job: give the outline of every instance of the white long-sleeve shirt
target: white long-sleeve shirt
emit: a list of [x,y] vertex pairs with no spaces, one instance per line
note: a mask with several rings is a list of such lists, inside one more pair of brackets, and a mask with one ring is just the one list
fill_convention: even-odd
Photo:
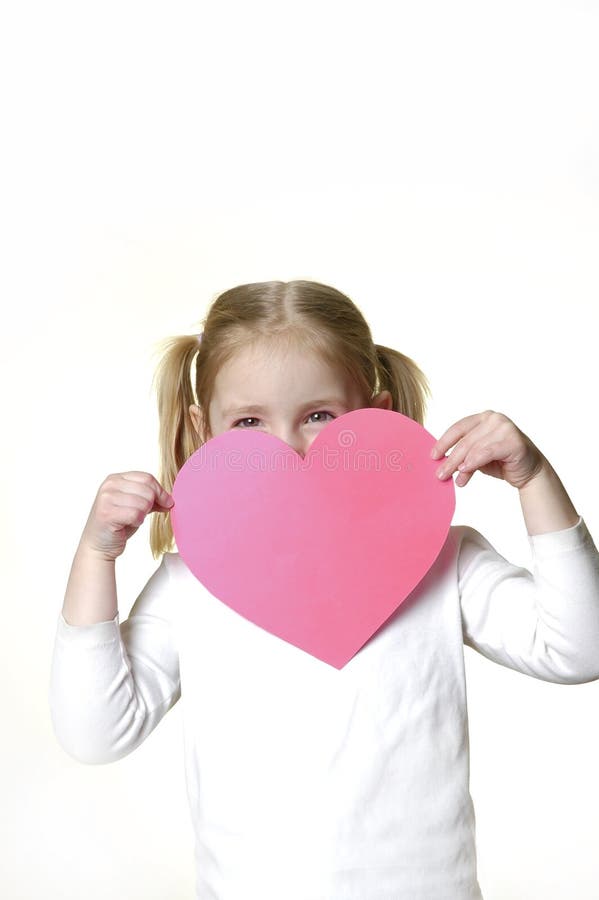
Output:
[[[59,615],[50,682],[50,706],[56,737],[67,753],[83,763],[108,763],[133,751],[183,695],[184,744],[190,807],[196,835],[197,900],[473,900],[481,896],[476,874],[474,813],[469,788],[469,753],[463,644],[467,644],[498,663],[549,682],[580,683],[599,678],[599,555],[582,517],[573,528],[529,537],[534,571],[507,562],[479,532],[467,526],[452,526],[439,556],[424,578],[384,625],[340,671],[254,625],[219,601],[193,576],[178,553],[166,553],[133,605],[129,618],[73,627]],[[267,573],[248,572],[248,578],[268,577]]]

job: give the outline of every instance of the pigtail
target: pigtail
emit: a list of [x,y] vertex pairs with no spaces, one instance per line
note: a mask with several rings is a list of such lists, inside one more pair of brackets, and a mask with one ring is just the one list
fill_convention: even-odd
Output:
[[385,346],[376,344],[375,348],[377,356],[378,366],[379,391],[389,390],[392,396],[392,409],[402,413],[423,425],[426,412],[427,397],[432,396],[428,378],[412,359],[398,351]]
[[[197,438],[188,407],[196,401],[193,393],[191,376],[193,363],[199,348],[197,336],[191,335],[167,338],[159,344],[162,354],[152,382],[156,390],[159,421],[159,465],[158,480],[167,491],[171,492],[178,472],[185,462],[197,448]],[[157,559],[160,555],[173,549],[174,541],[169,512],[154,512],[150,527],[150,545],[153,556]]]

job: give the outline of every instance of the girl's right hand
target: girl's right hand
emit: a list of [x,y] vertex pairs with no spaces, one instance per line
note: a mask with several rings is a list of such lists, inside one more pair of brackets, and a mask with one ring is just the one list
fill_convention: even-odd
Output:
[[114,560],[123,553],[127,541],[138,529],[148,514],[155,511],[161,512],[168,511],[174,504],[172,497],[150,473],[134,471],[109,475],[100,486],[81,537],[81,542],[87,548],[106,559]]

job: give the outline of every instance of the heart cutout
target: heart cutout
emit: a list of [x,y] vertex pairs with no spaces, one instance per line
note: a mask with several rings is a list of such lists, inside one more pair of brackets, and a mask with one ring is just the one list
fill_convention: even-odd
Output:
[[423,426],[399,412],[367,407],[346,413],[329,422],[316,436],[304,458],[276,436],[251,429],[231,429],[207,441],[189,457],[178,473],[172,491],[175,502],[170,515],[179,554],[196,578],[218,599],[256,625],[340,670],[399,607],[429,570],[445,543],[455,508],[455,490],[452,477],[442,482],[434,475],[440,461],[429,458],[435,439]]

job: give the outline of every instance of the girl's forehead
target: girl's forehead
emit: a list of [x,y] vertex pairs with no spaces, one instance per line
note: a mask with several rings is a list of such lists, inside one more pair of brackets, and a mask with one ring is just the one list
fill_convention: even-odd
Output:
[[265,400],[273,396],[303,397],[304,395],[325,396],[333,392],[342,398],[353,392],[354,386],[347,374],[324,359],[319,354],[297,348],[284,349],[271,347],[264,354],[255,346],[235,354],[218,372],[215,381],[214,399],[218,403],[228,403],[232,393],[237,397],[241,394],[246,398],[258,403],[261,397]]
[[238,351],[225,363],[221,366],[217,375],[223,381],[229,378],[247,377],[254,374],[258,377],[270,375],[273,371],[280,374],[286,372],[300,374],[304,377],[338,377],[340,370],[315,351],[297,346],[283,346],[275,344],[258,344],[249,346]]

